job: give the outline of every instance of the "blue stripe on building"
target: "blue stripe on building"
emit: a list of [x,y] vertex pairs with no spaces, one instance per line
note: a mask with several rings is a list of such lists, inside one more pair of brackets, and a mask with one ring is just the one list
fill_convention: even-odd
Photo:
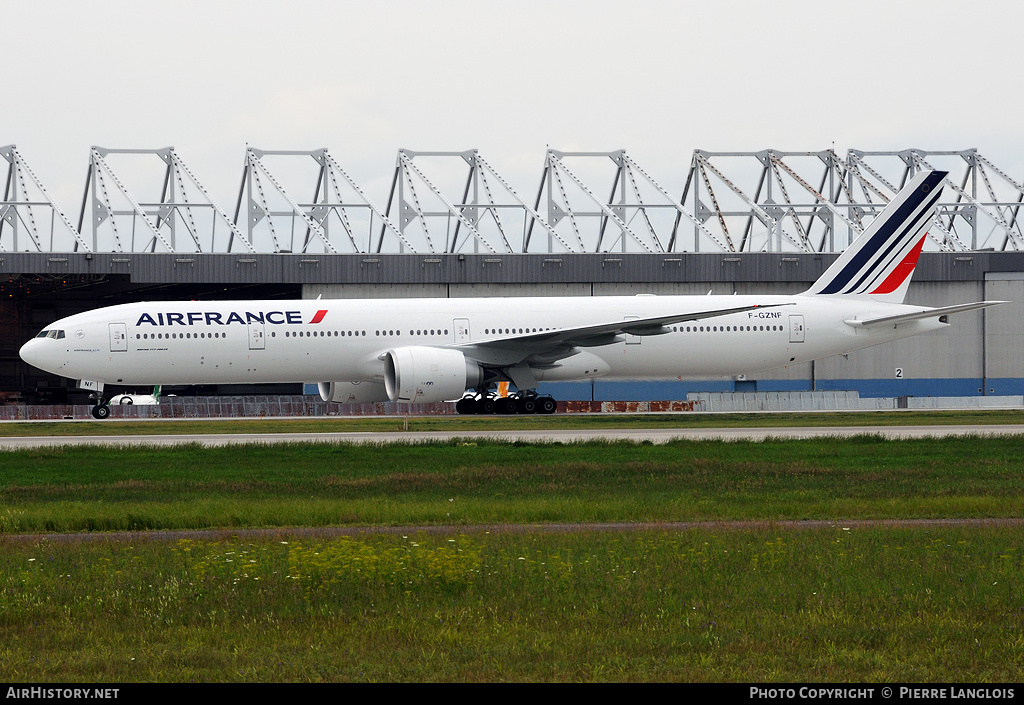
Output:
[[[644,401],[685,400],[688,393],[713,392],[753,392],[812,391],[811,380],[698,380],[654,382],[650,381],[610,381],[594,380],[589,382],[542,383],[537,391],[565,401]],[[953,378],[887,379],[839,379],[817,380],[812,389],[820,391],[856,391],[863,398],[881,397],[916,396],[925,397],[1015,395],[1024,394],[1024,379],[988,379],[987,390],[981,378]]]

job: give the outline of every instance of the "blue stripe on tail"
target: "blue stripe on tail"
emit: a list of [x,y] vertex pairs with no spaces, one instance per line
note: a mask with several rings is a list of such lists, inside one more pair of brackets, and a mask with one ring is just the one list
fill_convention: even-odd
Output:
[[[933,207],[942,192],[942,184],[947,172],[935,171],[928,175],[919,187],[891,214],[885,215],[885,221],[874,235],[855,254],[843,269],[818,293],[823,294],[852,293],[870,276],[886,269],[891,263],[893,257],[897,257],[907,242],[906,232],[919,230],[922,218],[930,219]],[[893,241],[881,256],[882,264],[876,263],[866,270],[855,283],[851,283],[868,265],[871,260],[892,237]],[[897,230],[901,230],[899,237],[893,237]],[[920,212],[915,217],[914,214],[920,208]]]

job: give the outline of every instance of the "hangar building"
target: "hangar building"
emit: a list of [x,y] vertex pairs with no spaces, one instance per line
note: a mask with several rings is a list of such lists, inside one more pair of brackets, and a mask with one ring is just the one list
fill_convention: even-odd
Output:
[[[0,148],[8,166],[6,194],[0,204],[0,395],[33,403],[74,400],[69,382],[27,366],[17,356],[19,346],[52,320],[104,305],[143,300],[516,296],[561,296],[568,297],[643,294],[797,293],[808,287],[916,170],[935,167],[949,171],[944,195],[908,294],[908,301],[934,307],[994,298],[1010,304],[954,316],[946,330],[815,362],[732,379],[545,384],[541,389],[563,400],[685,400],[687,392],[852,390],[864,397],[1012,395],[1024,394],[1024,239],[1019,218],[1024,188],[975,150],[932,152],[818,152],[693,153],[682,192],[664,188],[623,151],[575,153],[548,150],[536,196],[526,201],[478,152],[399,152],[389,192],[379,207],[325,149],[308,152],[247,150],[241,186],[231,215],[214,201],[173,148],[157,150],[93,150],[78,223],[64,216],[14,145]],[[152,179],[129,183],[120,173],[142,174],[116,161],[146,158],[155,164]],[[182,393],[237,394],[262,390],[230,388],[178,390]]]

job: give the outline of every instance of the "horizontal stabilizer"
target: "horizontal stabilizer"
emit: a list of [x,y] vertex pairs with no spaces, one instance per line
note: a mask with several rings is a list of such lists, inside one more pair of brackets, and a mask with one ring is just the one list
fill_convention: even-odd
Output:
[[910,321],[937,317],[974,310],[996,305],[1007,303],[1006,301],[984,301],[937,308],[924,309],[920,311],[860,320],[845,320],[846,324],[855,327],[893,326]]

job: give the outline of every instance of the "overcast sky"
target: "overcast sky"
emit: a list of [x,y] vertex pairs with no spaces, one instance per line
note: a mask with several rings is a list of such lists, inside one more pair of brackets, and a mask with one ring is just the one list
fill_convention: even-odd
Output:
[[672,193],[680,192],[692,149],[740,150],[901,149],[977,149],[1018,180],[1024,179],[1024,143],[1020,103],[1024,2],[813,1],[519,0],[331,2],[308,0],[268,1],[0,0],[5,88],[0,123],[0,144],[15,143],[66,214],[77,216],[91,146],[153,148],[173,145],[225,208],[236,198],[246,143],[265,149],[309,149],[326,146],[378,202],[385,200],[397,149],[448,150],[475,148],[524,195],[536,191],[546,146],[566,150],[626,150]]

